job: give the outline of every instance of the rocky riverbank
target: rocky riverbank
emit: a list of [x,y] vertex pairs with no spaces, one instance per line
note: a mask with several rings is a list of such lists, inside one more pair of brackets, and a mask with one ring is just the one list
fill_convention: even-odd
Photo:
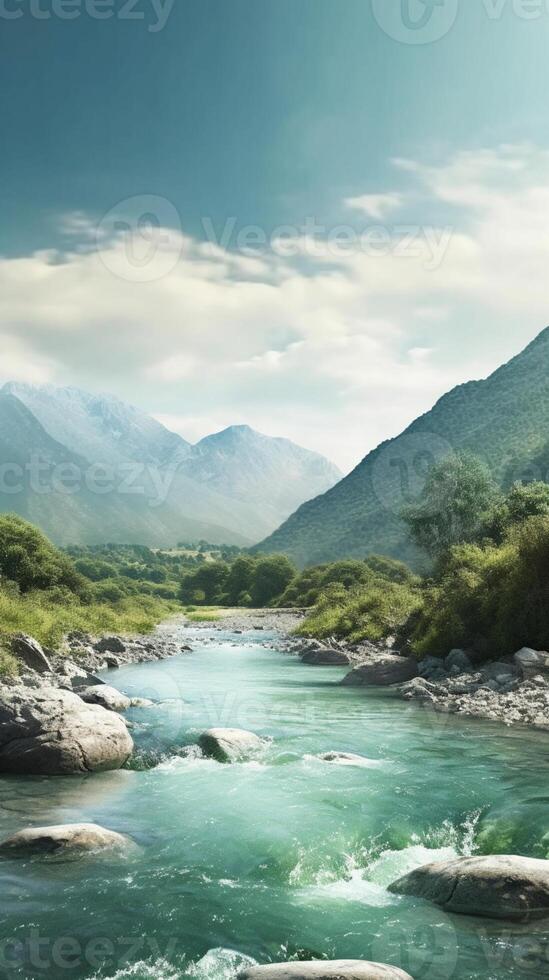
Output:
[[[367,643],[351,644],[332,638],[326,641],[293,637],[291,633],[303,619],[305,613],[294,610],[238,610],[218,613],[218,628],[238,633],[251,629],[277,630],[284,638],[276,646],[300,656],[303,662],[312,665],[349,666],[349,672],[342,681],[344,685],[389,687],[407,701],[412,701],[434,711],[499,722],[508,726],[522,725],[549,732],[549,654],[525,648],[512,657],[480,664],[475,656],[462,650],[453,650],[443,659],[429,657],[421,661],[409,656],[402,656],[391,639],[382,644]],[[210,629],[212,623],[201,623]]]

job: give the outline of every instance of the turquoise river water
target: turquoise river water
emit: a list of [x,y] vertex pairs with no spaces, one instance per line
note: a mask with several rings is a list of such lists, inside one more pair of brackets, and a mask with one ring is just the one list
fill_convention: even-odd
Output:
[[[121,690],[155,700],[154,706],[130,711],[137,751],[132,770],[73,778],[3,778],[0,783],[0,836],[25,826],[90,820],[131,836],[138,845],[131,854],[62,862],[53,860],[3,861],[0,868],[0,977],[7,979],[142,980],[232,980],[243,964],[300,957],[366,958],[402,966],[417,980],[467,980],[549,976],[549,923],[519,926],[449,915],[419,900],[393,896],[386,887],[411,868],[445,855],[503,852],[545,857],[549,851],[548,741],[545,735],[437,715],[397,700],[392,694],[338,686],[343,669],[304,666],[298,659],[277,651],[275,634],[252,632],[241,635],[167,625],[195,650],[161,663],[134,665],[105,676]],[[248,728],[268,738],[260,758],[231,765],[176,754],[211,726]],[[363,757],[356,766],[322,762],[317,755],[328,750],[349,751]]]

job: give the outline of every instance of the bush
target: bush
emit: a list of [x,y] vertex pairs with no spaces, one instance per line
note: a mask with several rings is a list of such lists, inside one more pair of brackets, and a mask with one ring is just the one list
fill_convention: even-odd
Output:
[[16,515],[2,514],[0,518],[0,572],[2,577],[17,583],[22,593],[35,589],[46,589],[57,586],[65,586],[77,595],[86,591],[85,580],[77,572],[70,558],[61,552],[35,527]]

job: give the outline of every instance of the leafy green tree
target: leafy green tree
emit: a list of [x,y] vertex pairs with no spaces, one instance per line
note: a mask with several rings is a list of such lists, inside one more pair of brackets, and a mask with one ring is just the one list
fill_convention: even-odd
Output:
[[519,525],[531,517],[549,515],[549,485],[542,482],[533,482],[525,485],[517,483],[513,486],[504,500],[498,503],[487,519],[485,531],[487,536],[500,543],[512,527]]
[[249,596],[253,584],[257,564],[257,560],[247,555],[242,555],[232,562],[225,586],[227,595],[227,600],[230,605],[240,605],[248,603],[242,603],[240,598],[243,594]]
[[408,525],[413,541],[431,557],[437,558],[453,545],[474,540],[482,531],[488,514],[497,501],[499,492],[488,469],[482,461],[469,453],[460,453],[450,456],[433,466],[427,477],[419,504],[405,508],[402,515]]
[[76,594],[83,594],[86,590],[85,580],[78,574],[69,556],[61,552],[35,527],[16,515],[4,514],[0,516],[0,573],[2,577],[17,583],[21,592],[25,593],[33,589],[45,590],[58,586],[64,586]]
[[220,561],[204,562],[194,573],[184,576],[181,586],[180,597],[183,602],[198,602],[197,595],[204,594],[203,602],[208,605],[214,605],[221,604],[225,599],[225,588],[229,572],[229,567],[227,563]]
[[297,571],[292,562],[284,555],[270,555],[258,560],[256,564],[253,584],[251,590],[252,601],[255,606],[260,607],[268,605],[281,596],[291,581],[295,578]]

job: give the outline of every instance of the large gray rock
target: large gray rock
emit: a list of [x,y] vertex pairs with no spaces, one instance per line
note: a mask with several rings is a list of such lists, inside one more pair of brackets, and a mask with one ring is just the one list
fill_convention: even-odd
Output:
[[400,684],[410,680],[418,675],[418,661],[413,657],[404,657],[388,655],[384,655],[375,659],[374,658],[350,671],[342,680],[342,685],[357,686],[389,686],[395,684]]
[[102,637],[98,642],[94,644],[94,649],[100,653],[124,653],[127,647],[120,637],[114,636]]
[[45,685],[35,690],[19,685],[11,688],[3,688],[0,700],[0,772],[55,775],[118,769],[126,762],[133,749],[133,743],[123,720],[116,714],[98,705],[86,704],[73,692]]
[[399,894],[413,895],[433,902],[448,912],[499,919],[520,920],[549,916],[549,861],[515,856],[491,855],[437,862],[420,867],[391,885],[389,890]]
[[15,635],[12,639],[12,651],[16,658],[28,668],[39,673],[50,673],[52,669],[51,665],[43,650],[42,646],[32,637],[22,633]]
[[77,692],[83,701],[89,704],[97,704],[108,710],[118,712],[128,710],[132,705],[131,699],[114,688],[105,684],[99,684],[82,689]]
[[409,974],[396,967],[362,960],[347,960],[321,961],[299,961],[284,963],[279,963],[249,967],[238,974],[237,980],[412,980]]
[[460,649],[453,649],[446,657],[444,661],[444,665],[447,670],[451,670],[452,668],[456,668],[461,672],[468,672],[472,671],[473,667],[471,660],[464,650]]
[[514,655],[514,663],[520,671],[525,679],[529,679],[538,675],[546,677],[549,675],[549,653],[542,651],[537,651],[530,648],[523,648]]
[[344,652],[338,649],[324,648],[313,650],[303,654],[301,658],[303,663],[311,665],[341,665],[345,666],[350,664],[350,657]]
[[200,735],[199,744],[204,754],[221,762],[234,762],[245,758],[259,751],[263,746],[262,740],[256,735],[248,731],[237,729],[213,728]]
[[39,854],[71,854],[109,849],[124,850],[131,846],[133,842],[129,838],[95,824],[82,823],[76,824],[59,825],[24,829],[0,843],[0,855],[7,857],[25,856]]

